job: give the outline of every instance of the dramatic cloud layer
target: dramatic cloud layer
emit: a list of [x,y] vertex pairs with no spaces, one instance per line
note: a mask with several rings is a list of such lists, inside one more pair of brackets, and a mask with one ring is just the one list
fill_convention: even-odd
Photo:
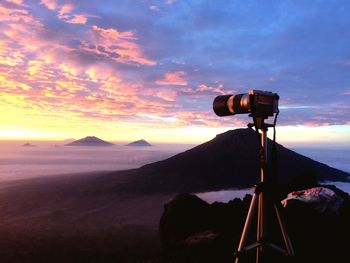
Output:
[[215,96],[228,93],[244,93],[251,89],[263,89],[279,93],[281,114],[278,124],[288,126],[300,125],[314,127],[335,125],[345,127],[350,125],[350,108],[349,104],[350,88],[350,1],[199,1],[153,0],[133,1],[27,0],[5,0],[0,3],[0,113],[7,116],[0,119],[2,129],[18,133],[18,129],[35,128],[42,130],[69,130],[62,122],[68,121],[73,129],[84,130],[84,125],[100,124],[105,127],[112,123],[119,127],[110,128],[109,132],[118,131],[127,132],[138,126],[145,130],[174,129],[198,127],[203,129],[246,125],[247,115],[229,119],[217,118],[210,107]]

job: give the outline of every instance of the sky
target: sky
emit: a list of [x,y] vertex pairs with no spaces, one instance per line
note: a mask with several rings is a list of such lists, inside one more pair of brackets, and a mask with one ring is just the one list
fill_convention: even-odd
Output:
[[150,141],[197,143],[203,142],[226,130],[245,126],[252,120],[245,114],[220,118],[213,113],[212,102],[216,95],[246,93],[251,89],[264,90],[278,93],[280,113],[277,124],[278,138],[286,142],[350,145],[350,1],[332,0],[323,1],[179,0],[71,0],[0,0],[0,139],[39,140],[77,138],[93,135],[112,141],[127,141],[143,138]]

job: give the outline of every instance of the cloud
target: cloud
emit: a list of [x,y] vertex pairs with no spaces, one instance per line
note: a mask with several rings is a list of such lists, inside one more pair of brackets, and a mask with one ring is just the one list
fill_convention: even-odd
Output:
[[7,2],[15,4],[21,6],[26,6],[26,4],[22,1],[24,0],[6,0]]
[[41,4],[45,6],[50,10],[58,12],[57,13],[57,18],[67,23],[74,24],[85,24],[88,22],[88,18],[91,17],[97,17],[94,15],[84,14],[80,13],[78,14],[74,14],[74,12],[75,6],[71,3],[60,4],[56,1],[52,0],[41,0]]
[[176,91],[167,89],[161,89],[156,91],[155,92],[156,96],[164,100],[172,102],[176,100],[174,99],[178,96],[177,95]]
[[177,71],[173,72],[167,72],[164,77],[163,79],[157,80],[156,79],[156,84],[161,85],[173,85],[184,86],[188,84],[186,80],[184,78],[186,75],[187,74],[183,71]]
[[56,0],[41,0],[40,4],[41,2],[41,4],[46,6],[48,9],[52,10],[56,10],[58,8],[58,4]]
[[222,84],[217,85],[217,87],[203,84],[201,84],[195,88],[188,87],[179,89],[179,94],[186,96],[190,96],[199,98],[204,96],[205,97],[212,98],[215,96],[227,94],[232,94],[235,92],[225,90]]
[[65,21],[69,22],[67,23],[76,24],[86,24],[87,22],[88,17],[87,15],[79,14],[80,15],[76,15],[72,17]]
[[[348,72],[350,40],[344,34],[350,25],[347,19],[350,5],[327,2],[324,8],[320,8],[318,3],[307,2],[300,4],[251,1],[247,9],[246,4],[235,1],[227,1],[225,6],[212,1],[182,3],[173,1],[141,1],[139,6],[129,1],[105,1],[102,5],[96,1],[66,1],[42,0],[39,5],[37,1],[6,0],[0,4],[0,94],[1,106],[8,105],[27,110],[31,108],[43,113],[70,114],[103,121],[118,120],[131,124],[144,123],[152,127],[222,126],[228,121],[214,115],[211,108],[213,99],[218,95],[236,93],[245,93],[250,89],[270,90],[280,94],[281,117],[279,115],[279,125],[348,125],[350,112],[348,100],[350,78]],[[235,124],[245,126],[248,116],[233,116]],[[152,11],[162,10],[156,14]]]
[[139,45],[135,43],[136,38],[133,32],[129,31],[120,32],[116,29],[112,28],[105,29],[94,25],[91,28],[91,40],[83,43],[84,50],[100,55],[107,57],[118,62],[125,63],[135,63],[145,65],[154,65],[157,63],[150,59],[144,57],[141,50]]

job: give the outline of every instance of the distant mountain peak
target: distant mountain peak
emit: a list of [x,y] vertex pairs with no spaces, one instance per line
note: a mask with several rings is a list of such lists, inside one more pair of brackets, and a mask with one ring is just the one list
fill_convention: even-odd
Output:
[[26,147],[34,147],[36,146],[30,143],[26,143],[21,146]]
[[66,146],[110,146],[114,145],[114,144],[103,140],[95,136],[87,136],[87,137],[74,141],[70,143],[66,144]]
[[125,146],[153,146],[145,140],[144,139],[140,139],[140,140],[135,141],[128,144]]

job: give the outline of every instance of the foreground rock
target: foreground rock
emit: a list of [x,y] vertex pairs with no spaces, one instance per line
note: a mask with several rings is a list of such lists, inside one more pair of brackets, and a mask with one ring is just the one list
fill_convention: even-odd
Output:
[[[210,205],[194,195],[184,194],[176,196],[173,200],[166,204],[160,223],[159,231],[162,244],[162,261],[167,262],[233,262],[234,251],[237,247],[251,198],[248,194],[243,200],[235,199],[226,204],[222,203],[214,203]],[[321,213],[306,204],[299,202],[289,205],[283,210],[288,230],[297,256],[291,259],[284,258],[273,253],[269,255],[269,262],[346,262],[348,258],[347,248],[349,244],[350,228],[350,196],[335,187],[331,187],[344,201],[337,214]],[[277,237],[277,244],[281,244],[281,238],[275,227],[278,222],[274,222],[269,226],[271,236]],[[254,253],[250,253],[242,262],[254,262]]]

